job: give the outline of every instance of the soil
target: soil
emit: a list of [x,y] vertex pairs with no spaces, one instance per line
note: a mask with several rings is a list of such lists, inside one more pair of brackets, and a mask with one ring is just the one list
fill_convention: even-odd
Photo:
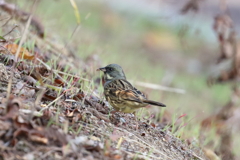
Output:
[[[1,9],[0,20],[2,33],[8,33],[3,37],[1,37],[0,50],[0,142],[0,159],[82,159],[86,160],[99,159],[109,160],[116,159],[133,159],[137,160],[144,159],[205,159],[202,149],[191,143],[176,137],[172,134],[171,127],[166,127],[167,124],[162,122],[152,122],[148,119],[142,118],[139,120],[136,115],[132,114],[116,113],[111,113],[111,108],[108,104],[99,94],[95,87],[91,91],[82,89],[91,86],[85,86],[94,80],[96,87],[100,85],[99,79],[88,79],[73,72],[77,68],[87,75],[87,71],[91,64],[75,56],[67,49],[47,37],[44,40],[35,30],[39,28],[31,24],[29,29],[26,22],[14,17]],[[19,38],[20,32],[20,38],[25,36],[26,40],[16,42]],[[32,48],[27,46],[27,42],[34,42]],[[24,28],[28,28],[28,33],[24,33]],[[18,28],[12,29],[17,22]],[[51,66],[49,62],[56,64]],[[19,52],[21,56],[16,56]],[[66,65],[69,69],[66,71]],[[26,49],[22,49],[24,45]]]

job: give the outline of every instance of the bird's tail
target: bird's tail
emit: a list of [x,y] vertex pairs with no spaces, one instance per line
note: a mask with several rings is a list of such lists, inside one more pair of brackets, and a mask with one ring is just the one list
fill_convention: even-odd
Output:
[[162,107],[166,107],[166,105],[162,103],[150,100],[144,100],[144,104],[145,103],[153,105]]

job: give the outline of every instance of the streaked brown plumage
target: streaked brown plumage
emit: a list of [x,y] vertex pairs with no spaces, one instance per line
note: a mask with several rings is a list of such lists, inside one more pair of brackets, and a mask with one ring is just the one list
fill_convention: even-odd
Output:
[[104,87],[104,94],[107,100],[116,111],[118,111],[126,113],[131,113],[135,111],[135,110],[148,105],[149,104],[162,107],[166,107],[165,105],[159,102],[154,101],[150,100],[147,99],[144,94],[131,85],[126,79],[125,75],[120,65],[115,64],[111,64],[107,66],[102,68],[97,69],[104,72],[104,78],[105,82]]

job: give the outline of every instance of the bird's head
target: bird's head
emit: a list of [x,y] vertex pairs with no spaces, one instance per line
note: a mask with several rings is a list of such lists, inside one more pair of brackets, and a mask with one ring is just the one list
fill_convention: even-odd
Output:
[[125,75],[122,68],[117,64],[111,64],[107,65],[106,67],[103,67],[96,70],[98,71],[100,70],[104,72],[104,78],[106,82],[117,79],[126,79]]

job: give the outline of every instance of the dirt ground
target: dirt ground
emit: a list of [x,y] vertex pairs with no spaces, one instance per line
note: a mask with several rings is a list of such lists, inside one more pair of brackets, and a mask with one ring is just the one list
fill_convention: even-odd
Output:
[[[101,85],[99,79],[85,79],[86,76],[78,75],[71,70],[78,68],[87,75],[87,69],[91,63],[85,61],[75,56],[67,49],[47,37],[42,39],[41,23],[33,18],[31,23],[27,23],[29,19],[19,13],[13,18],[6,6],[1,8],[0,14],[2,35],[1,34],[0,53],[0,150],[0,159],[80,159],[84,160],[101,159],[107,160],[118,159],[133,159],[137,160],[144,159],[205,159],[202,150],[193,144],[173,136],[171,128],[165,129],[166,123],[161,122],[153,123],[148,119],[139,120],[135,115],[131,114],[116,113],[110,114],[111,108],[106,101],[101,99],[95,87],[89,91],[82,89],[87,87],[92,81],[97,86]],[[31,42],[36,42],[32,45],[27,45]],[[25,27],[28,32],[24,32]]]

